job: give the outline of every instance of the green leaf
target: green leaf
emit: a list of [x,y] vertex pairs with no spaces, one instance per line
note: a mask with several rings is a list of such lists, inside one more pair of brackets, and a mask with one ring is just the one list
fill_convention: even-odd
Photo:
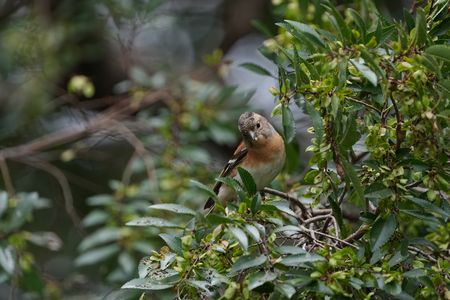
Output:
[[196,215],[196,212],[184,206],[177,204],[157,204],[149,206],[150,209],[157,210],[169,211],[174,213],[179,214]]
[[360,134],[357,130],[357,125],[356,120],[357,118],[355,114],[351,114],[347,116],[347,120],[345,126],[345,130],[342,135],[342,137],[340,141],[340,147],[344,150],[348,150],[359,140],[361,135]]
[[272,272],[258,272],[251,275],[248,280],[248,290],[252,290],[260,286],[261,286],[267,282],[269,282],[273,281],[277,278],[277,274]]
[[362,40],[364,41],[365,39],[365,35],[367,30],[366,25],[363,19],[359,14],[358,12],[351,8],[348,8],[347,10],[350,14],[352,18],[358,27],[359,31],[359,32],[362,36]]
[[218,200],[216,193],[210,188],[202,183],[192,179],[190,180],[190,184],[194,187],[198,188],[203,191],[211,197],[216,200]]
[[295,70],[296,84],[297,90],[303,84],[308,84],[310,80],[309,79],[308,75],[305,73],[301,67],[301,63],[299,54],[298,53],[297,48],[293,44],[294,50],[293,48],[294,56],[292,63]]
[[450,214],[433,203],[427,200],[422,199],[414,197],[408,197],[409,201],[410,200],[417,205],[425,209],[431,210],[432,211],[440,215],[444,218],[449,218],[450,216]]
[[90,197],[87,200],[88,205],[93,206],[103,206],[112,205],[114,201],[114,199],[112,195],[108,195],[107,194],[103,195],[98,195]]
[[386,243],[391,237],[394,233],[397,225],[396,218],[394,214],[390,214],[386,219],[381,217],[376,220],[370,232],[370,237],[371,247],[372,251],[376,251]]
[[350,59],[350,61],[358,70],[373,86],[377,86],[378,84],[378,79],[376,74],[369,68],[363,63],[360,62],[355,59]]
[[324,131],[323,126],[322,119],[319,113],[310,102],[305,102],[305,106],[307,114],[309,115],[313,124],[314,129],[317,142],[319,146],[322,142],[324,135]]
[[251,174],[246,170],[240,167],[237,167],[238,172],[241,180],[249,196],[251,196],[255,195],[257,191],[257,187],[255,182]]
[[103,224],[108,220],[109,216],[110,215],[106,212],[102,210],[92,210],[82,221],[82,223],[84,227],[88,227],[98,225]]
[[277,284],[275,287],[280,293],[289,299],[296,293],[296,289],[292,285],[288,284]]
[[92,233],[83,239],[81,243],[79,244],[78,249],[83,252],[84,251],[91,248],[98,246],[98,245],[110,242],[116,241],[119,239],[120,235],[120,230],[117,228],[109,228],[105,227],[107,228],[102,228]]
[[425,45],[427,41],[426,19],[425,13],[423,9],[419,7],[416,11],[416,31],[415,40],[417,45],[420,46]]
[[257,194],[253,196],[250,206],[252,214],[255,214],[260,210],[261,206],[261,199]]
[[404,278],[405,277],[412,278],[417,278],[425,276],[427,276],[427,274],[425,270],[423,269],[413,269],[403,273]]
[[258,229],[254,226],[250,224],[245,224],[245,228],[246,230],[255,242],[260,242],[261,240],[260,234]]
[[278,201],[272,201],[268,203],[268,204],[273,206],[277,208],[277,210],[278,210],[294,217],[295,218],[297,218],[298,217],[296,213],[291,210],[289,206],[289,202],[282,200]]
[[119,245],[113,244],[112,244],[84,252],[79,256],[75,259],[75,265],[79,267],[84,266],[97,264],[104,261],[114,255],[120,251],[120,249]]
[[434,45],[425,49],[425,53],[432,55],[437,58],[443,60],[447,62],[450,62],[450,46],[448,45]]
[[282,105],[282,120],[284,135],[286,143],[289,143],[294,139],[296,130],[295,122],[292,111],[290,109],[287,105]]
[[389,197],[393,194],[392,190],[391,190],[386,187],[381,183],[375,183],[366,188],[366,189],[364,193],[364,196],[369,199],[374,200],[378,200],[377,202],[384,199]]
[[181,239],[179,237],[169,234],[162,233],[158,235],[164,240],[164,241],[170,249],[172,249],[175,253],[180,254],[182,253]]
[[0,245],[0,265],[5,272],[11,275],[13,275],[15,270],[16,264],[16,260],[14,251],[13,247],[9,246],[8,246],[4,248]]
[[316,45],[321,47],[324,48],[325,44],[320,36],[317,32],[317,31],[308,25],[303,23],[291,20],[285,20],[286,23],[289,24],[294,31],[304,33],[302,34],[306,37]]
[[169,284],[167,283],[162,283],[144,278],[136,278],[138,279],[133,279],[124,284],[121,288],[124,289],[136,289],[153,291],[158,290],[162,290],[167,289],[172,287],[176,284],[174,283]]
[[283,265],[288,266],[296,267],[304,263],[308,263],[320,261],[324,261],[327,260],[323,257],[317,254],[311,253],[306,253],[304,254],[290,255],[283,258],[280,263]]
[[271,73],[269,71],[262,67],[256,64],[252,63],[242,63],[244,64],[240,64],[240,66],[249,70],[255,73],[260,75],[269,76],[273,77]]
[[134,271],[136,267],[136,263],[134,257],[132,257],[130,253],[126,252],[122,252],[119,256],[118,258],[118,262],[122,270],[127,274],[134,274]]
[[305,254],[308,252],[304,249],[296,246],[280,246],[276,248],[276,252],[277,252],[280,254]]
[[151,226],[163,228],[184,228],[184,224],[177,224],[161,218],[149,217],[143,217],[127,222],[126,225],[129,226]]
[[241,271],[251,268],[259,266],[263,264],[267,261],[267,257],[264,255],[256,256],[250,255],[246,255],[248,256],[243,256],[239,257],[235,263],[232,266],[230,270],[230,274],[235,274]]
[[230,227],[229,230],[240,244],[242,248],[246,251],[248,247],[248,238],[244,231],[241,229],[237,227]]
[[347,180],[351,181],[357,197],[357,199],[360,203],[362,202],[364,198],[364,194],[360,179],[357,174],[354,168],[342,154],[341,155],[341,159],[345,174]]
[[[322,4],[331,14],[335,19],[336,23],[331,22],[334,26],[337,31],[341,34],[341,37],[342,41],[350,41],[352,36],[351,32],[348,26],[341,15],[333,5],[327,4]],[[331,17],[329,17],[330,21],[334,18]]]

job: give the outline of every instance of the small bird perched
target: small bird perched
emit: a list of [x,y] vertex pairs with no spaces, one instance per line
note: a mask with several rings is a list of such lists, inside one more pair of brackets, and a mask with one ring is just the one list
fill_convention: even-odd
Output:
[[[266,118],[254,112],[248,112],[241,115],[239,118],[238,124],[243,140],[237,148],[231,158],[220,173],[219,177],[231,176],[241,182],[240,176],[237,171],[238,166],[244,168],[251,174],[255,182],[258,191],[260,191],[270,184],[273,179],[279,174],[284,164],[286,155],[284,143],[283,139]],[[217,182],[212,190],[218,195],[219,200],[223,203],[233,200],[236,196],[234,191],[229,187],[221,183],[223,182]],[[205,204],[204,209],[212,209],[216,202],[210,197]]]

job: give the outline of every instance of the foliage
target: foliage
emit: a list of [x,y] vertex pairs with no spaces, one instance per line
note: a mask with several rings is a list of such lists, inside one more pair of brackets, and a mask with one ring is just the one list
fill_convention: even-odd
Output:
[[19,193],[16,195],[10,195],[4,191],[0,191],[0,284],[8,281],[15,282],[20,282],[28,294],[37,296],[43,298],[53,297],[58,295],[55,290],[51,288],[52,283],[43,281],[41,274],[31,249],[33,244],[56,252],[61,246],[61,239],[52,232],[40,232],[30,231],[24,228],[25,224],[30,222],[32,218],[34,210],[43,209],[48,207],[49,203],[48,199],[40,198],[37,193]]
[[[147,128],[152,134],[139,136],[147,149],[153,149],[151,153],[136,153],[130,160],[121,181],[111,181],[110,186],[114,193],[96,195],[87,199],[87,204],[93,208],[84,218],[82,224],[90,232],[78,245],[79,255],[74,263],[79,267],[95,266],[102,263],[101,272],[109,282],[123,282],[133,277],[139,258],[150,250],[161,245],[156,227],[181,228],[179,223],[159,218],[136,218],[145,212],[149,203],[154,203],[153,208],[157,208],[159,204],[175,199],[181,204],[196,198],[199,206],[203,200],[201,193],[192,188],[192,183],[188,178],[207,178],[211,175],[208,167],[212,160],[208,152],[200,146],[211,139],[220,144],[236,142],[230,120],[238,117],[243,108],[235,105],[249,96],[234,92],[234,88],[223,88],[209,84],[203,84],[186,80],[177,87],[180,89],[179,100],[170,102],[170,107],[163,106],[157,111],[142,111],[138,117],[141,122],[151,125]],[[226,115],[218,114],[211,109],[220,107],[229,113]],[[190,214],[189,210],[178,211],[176,206],[167,207],[167,209]],[[149,178],[144,180],[136,180],[136,178]],[[195,103],[186,99],[196,99]],[[130,229],[126,224],[135,227]],[[173,126],[178,126],[176,132]]]
[[[448,15],[449,1],[430,1],[416,10],[414,16],[406,12],[404,23],[385,20],[367,0],[341,11],[326,1],[312,1],[306,9],[314,15],[305,22],[286,20],[279,23],[279,36],[267,43],[262,53],[279,66],[279,87],[273,91],[278,100],[273,114],[282,116],[285,138],[289,141],[295,131],[291,107],[296,104],[310,116],[313,126],[310,130],[314,135],[308,150],[314,154],[310,161],[312,169],[296,184],[277,184],[289,193],[274,193],[278,196],[262,199],[251,188],[251,176],[242,187],[231,180],[220,179],[238,191],[239,202],[217,205],[213,213],[206,216],[199,212],[194,218],[187,208],[169,206],[155,207],[173,213],[165,219],[150,225],[162,228],[159,236],[166,244],[139,263],[139,277],[122,286],[146,291],[169,290],[180,299],[294,299],[336,297],[362,299],[450,297],[448,230],[450,211],[448,196],[450,174],[448,165],[450,74]],[[363,212],[355,224],[343,205],[353,205]],[[264,69],[247,63],[243,66],[263,75]],[[196,184],[205,191],[205,197],[212,192],[205,186]]]

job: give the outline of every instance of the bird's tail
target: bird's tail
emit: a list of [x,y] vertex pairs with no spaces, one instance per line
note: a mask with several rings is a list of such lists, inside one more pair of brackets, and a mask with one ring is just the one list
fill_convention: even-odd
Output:
[[214,207],[215,203],[216,202],[212,199],[214,198],[209,197],[204,206],[204,210],[210,210]]

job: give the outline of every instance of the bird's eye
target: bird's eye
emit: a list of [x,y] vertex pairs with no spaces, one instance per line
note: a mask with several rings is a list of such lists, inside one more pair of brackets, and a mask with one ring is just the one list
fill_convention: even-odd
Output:
[[257,123],[256,126],[258,128],[262,127],[261,126],[260,123]]

